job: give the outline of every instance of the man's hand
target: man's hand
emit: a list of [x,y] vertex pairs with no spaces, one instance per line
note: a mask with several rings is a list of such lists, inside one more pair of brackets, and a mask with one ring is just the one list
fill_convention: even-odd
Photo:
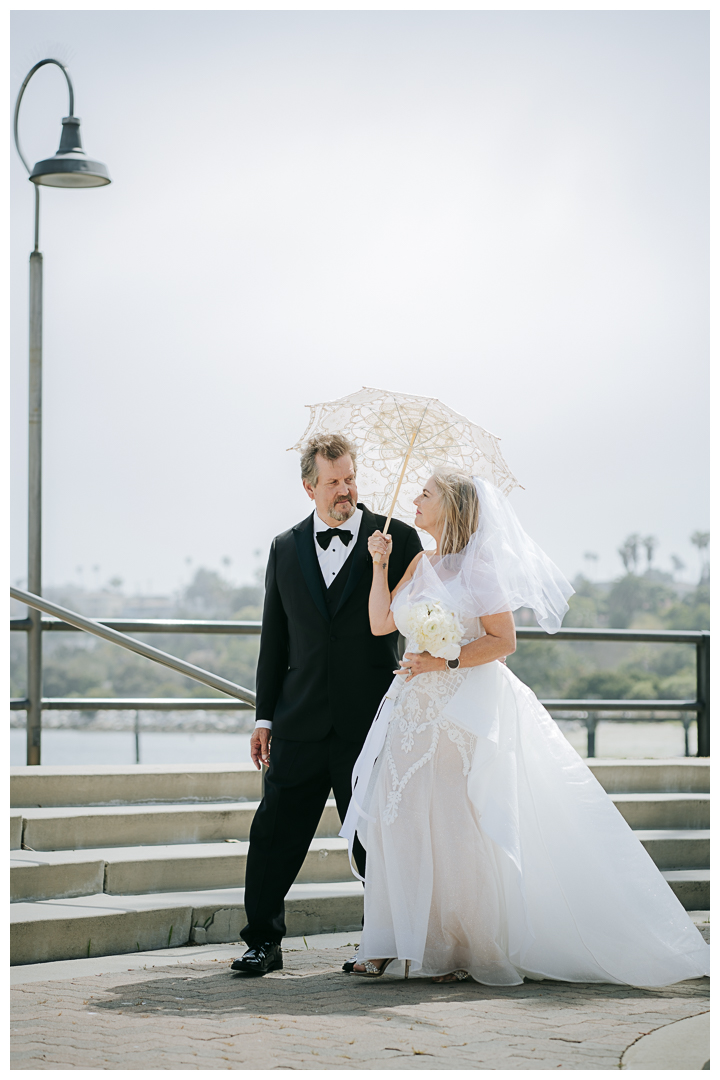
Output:
[[259,771],[261,764],[269,766],[271,731],[267,728],[262,727],[254,729],[251,735],[250,742],[251,760]]

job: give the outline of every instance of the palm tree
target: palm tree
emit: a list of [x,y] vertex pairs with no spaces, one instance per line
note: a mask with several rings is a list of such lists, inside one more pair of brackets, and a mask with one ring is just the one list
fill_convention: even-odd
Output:
[[618,553],[620,556],[627,574],[631,572],[631,567],[632,555],[627,540],[626,540],[622,547],[618,548]]
[[652,561],[655,549],[658,542],[654,536],[646,536],[642,541],[643,546],[645,547],[648,567],[647,567],[649,571],[652,567]]
[[638,559],[638,550],[640,542],[640,535],[636,533],[628,536],[625,541],[622,547],[617,550],[620,555],[627,573],[633,572],[637,573]]
[[683,561],[676,555],[672,553],[671,560],[673,565],[673,569],[674,573],[679,573],[685,569],[685,565]]
[[584,559],[588,561],[589,563],[593,563],[597,564],[599,557],[597,553],[588,551],[584,553]]
[[708,532],[696,531],[690,538],[691,543],[697,547],[701,565],[701,573],[700,582],[704,581],[708,573],[709,567],[708,557],[702,554],[709,549],[710,533]]

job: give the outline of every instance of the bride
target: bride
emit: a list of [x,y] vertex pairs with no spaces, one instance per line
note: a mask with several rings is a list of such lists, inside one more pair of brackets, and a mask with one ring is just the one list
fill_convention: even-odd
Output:
[[341,831],[351,847],[356,832],[367,853],[364,926],[354,972],[365,977],[389,973],[449,982],[470,977],[487,985],[518,985],[524,978],[660,986],[709,974],[709,948],[633,832],[532,692],[500,661],[516,648],[512,610],[531,606],[541,626],[552,633],[559,629],[572,588],[558,569],[526,534],[505,497],[484,480],[458,474],[437,474],[428,480],[416,501],[416,524],[434,538],[436,551],[418,555],[393,593],[389,594],[387,572],[393,541],[377,532],[368,541],[374,563],[369,618],[375,636],[401,630],[409,647],[370,731],[353,773],[353,799]]

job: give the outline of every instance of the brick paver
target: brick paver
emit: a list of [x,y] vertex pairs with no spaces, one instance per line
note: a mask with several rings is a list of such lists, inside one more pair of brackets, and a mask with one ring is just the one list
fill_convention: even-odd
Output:
[[361,979],[339,971],[348,949],[285,952],[285,969],[259,980],[231,974],[223,961],[200,962],[17,986],[12,991],[12,1069],[508,1069],[618,1069],[623,1051],[640,1037],[671,1022],[708,1011],[709,979],[695,980],[666,988],[649,990],[626,987],[530,982],[518,987],[489,988],[471,982],[437,985],[427,980]]

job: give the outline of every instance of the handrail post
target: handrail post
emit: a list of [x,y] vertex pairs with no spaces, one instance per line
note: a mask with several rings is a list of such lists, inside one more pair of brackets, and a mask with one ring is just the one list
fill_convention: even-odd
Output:
[[710,757],[710,631],[705,631],[701,640],[696,647],[697,671],[697,700],[701,706],[697,714],[697,757]]
[[[28,592],[42,594],[42,292],[43,260],[42,255],[37,249],[30,254],[29,333],[29,432],[28,457]],[[26,716],[27,740],[27,765],[41,764],[42,689],[42,613],[30,607],[29,616],[31,624],[27,640],[27,690],[28,706]]]

